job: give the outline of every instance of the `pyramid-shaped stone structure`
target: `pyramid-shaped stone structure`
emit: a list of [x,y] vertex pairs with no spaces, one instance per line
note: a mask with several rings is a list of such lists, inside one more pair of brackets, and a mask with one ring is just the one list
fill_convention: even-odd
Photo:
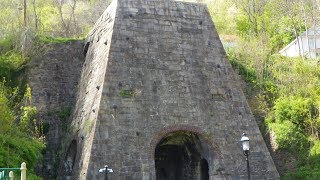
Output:
[[109,179],[123,180],[182,179],[247,179],[247,168],[240,141],[242,132],[247,132],[250,138],[251,148],[249,157],[251,179],[280,179],[277,171],[235,75],[226,55],[206,6],[198,3],[189,3],[166,0],[114,0],[97,22],[87,38],[84,54],[86,58],[82,73],[76,106],[73,116],[72,126],[74,130],[64,161],[65,173],[72,179],[104,179],[104,174],[97,172],[107,164],[114,172],[109,174]]

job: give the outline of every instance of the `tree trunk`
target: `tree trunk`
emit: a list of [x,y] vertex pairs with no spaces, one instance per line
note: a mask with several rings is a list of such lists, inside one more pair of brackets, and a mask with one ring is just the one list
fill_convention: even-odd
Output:
[[60,18],[61,22],[65,32],[65,36],[69,36],[69,26],[67,25],[63,16],[62,8],[63,4],[63,0],[57,0],[57,4]]
[[[307,52],[309,56],[310,59],[311,57],[311,53],[310,48],[309,37],[310,39],[309,34],[307,23],[308,19],[306,15],[306,11],[304,2],[302,1],[304,0],[301,0],[301,5],[303,13],[304,27],[305,25],[306,32],[307,48]],[[304,54],[304,50],[303,39],[302,41],[302,50]]]
[[73,30],[76,31],[77,31],[77,24],[75,15],[75,11],[77,2],[76,0],[72,0],[72,3],[69,3],[69,5],[71,8],[71,18],[69,19],[72,19],[73,23]]
[[[317,1],[319,0],[313,0],[312,17],[313,21],[314,35],[313,34],[314,41],[314,45],[315,53],[317,57],[315,58],[318,58],[320,52],[318,52],[317,45],[317,40],[318,40],[317,36],[320,35],[316,30],[317,30],[317,19],[315,18],[319,17],[317,15],[317,11],[316,11],[317,9],[316,4],[319,6],[319,7],[320,8],[320,6],[320,5],[316,3],[318,3],[320,3],[320,2]],[[319,8],[319,11],[320,11],[320,9]]]
[[300,38],[299,37],[297,28],[293,18],[291,14],[290,17],[294,30],[294,32],[298,45],[299,56],[304,60],[304,57],[301,51],[301,47],[302,47],[300,43]]
[[24,9],[24,17],[23,15],[24,19],[24,27],[27,27],[27,4],[26,0],[24,0],[23,11]]
[[38,30],[38,17],[36,9],[36,0],[33,0],[32,4],[33,2],[33,9],[35,21],[34,24],[35,22],[34,26],[35,24],[35,32],[39,31]]

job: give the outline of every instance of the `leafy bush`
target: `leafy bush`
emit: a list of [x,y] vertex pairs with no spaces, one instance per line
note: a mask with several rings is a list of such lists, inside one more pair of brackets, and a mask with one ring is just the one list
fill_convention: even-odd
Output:
[[[2,79],[0,83],[0,136],[0,167],[20,167],[22,162],[27,162],[28,174],[29,179],[39,179],[34,172],[37,162],[41,159],[43,150],[45,145],[42,140],[36,120],[33,118],[36,112],[36,108],[29,105],[31,102],[31,88],[23,84],[23,87],[10,87],[13,85]],[[7,78],[9,82],[12,81],[12,72],[19,72],[25,61],[25,60],[21,54],[12,51],[7,53],[0,55],[0,72]],[[11,66],[4,66],[4,64],[9,65]]]
[[320,168],[301,167],[300,167],[295,172],[291,172],[286,175],[283,179],[286,180],[292,180],[296,179],[298,180],[302,179],[313,180],[318,180],[320,176]]
[[26,64],[27,60],[22,54],[22,53],[15,51],[12,50],[2,54],[0,54],[0,77],[4,77],[9,80],[13,78],[13,74],[18,71],[22,69],[24,64]]
[[0,38],[0,53],[10,51],[12,49],[14,49],[14,45],[15,37],[13,34],[8,34],[8,35],[2,38]]
[[26,133],[30,133],[33,132],[33,127],[37,125],[35,124],[34,123],[35,120],[34,117],[36,114],[36,107],[34,106],[24,106],[26,107],[21,107],[22,111],[22,114],[20,118],[19,126],[20,130]]
[[286,150],[294,154],[299,154],[305,156],[305,152],[308,152],[309,142],[307,138],[291,121],[285,120],[286,121],[272,123],[268,124],[269,129],[275,133],[276,137],[276,142],[278,146],[278,149],[282,150]]
[[320,169],[320,140],[315,140],[313,143],[313,144],[310,150],[310,158],[309,165],[313,166],[311,167],[316,167]]
[[293,172],[288,173],[284,178],[289,180],[292,179],[306,179],[315,180],[319,179],[320,175],[320,144],[318,140],[316,143],[317,144],[314,144],[310,151],[309,157],[308,159],[306,158],[300,161],[304,161],[302,162],[301,162],[297,169]]
[[17,129],[14,134],[0,134],[0,167],[20,167],[20,166],[22,162],[26,162],[29,170],[33,173],[33,169],[37,166],[37,161],[42,158],[42,153],[41,153],[44,148],[44,144],[36,139],[32,139],[20,133],[18,129]]
[[288,97],[283,97],[278,99],[275,103],[274,109],[275,111],[275,116],[276,122],[280,122],[289,121],[296,125],[302,130],[306,128],[307,122],[307,121],[315,116],[315,106],[313,101],[309,98],[303,98],[299,96],[290,96]]
[[277,98],[278,98],[279,94],[278,90],[279,90],[275,82],[272,80],[268,78],[266,78],[261,84],[261,88],[263,92],[263,95],[264,99],[269,106],[272,107]]
[[250,84],[255,85],[257,84],[257,80],[256,73],[254,69],[255,68],[247,68],[249,67],[239,62],[237,58],[237,54],[235,53],[235,49],[228,49],[227,53],[228,57],[229,60],[234,70],[235,68],[244,79],[247,83],[252,83]]
[[242,15],[244,16],[238,16],[236,20],[236,27],[237,33],[241,36],[245,38],[249,38],[248,35],[249,37],[252,33],[253,35],[253,30],[251,25],[248,20],[246,16]]
[[[10,107],[8,105],[8,99],[4,96],[3,92],[1,92],[0,93],[0,122],[1,126],[0,127],[0,131],[1,133],[5,133],[11,130],[12,120],[14,117],[13,113],[11,111]],[[1,91],[1,87],[0,90]]]
[[296,170],[296,171],[288,173],[284,178],[289,180],[292,179],[306,179],[315,180],[319,179],[320,175],[320,142],[319,140],[315,140],[311,143],[313,144],[311,147],[308,158],[301,159],[300,165],[299,166]]

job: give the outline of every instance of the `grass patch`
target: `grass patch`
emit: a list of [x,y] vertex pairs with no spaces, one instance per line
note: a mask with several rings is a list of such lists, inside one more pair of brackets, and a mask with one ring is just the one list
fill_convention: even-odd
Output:
[[39,35],[41,36],[37,36],[37,42],[44,44],[58,44],[70,42],[81,40],[83,40],[83,38],[71,38],[59,37],[55,37],[45,36]]
[[249,83],[253,83],[251,84],[255,85],[257,84],[257,78],[256,73],[254,69],[250,69],[245,66],[244,65],[240,63],[236,60],[230,57],[229,56],[229,61],[231,64],[233,68],[234,69],[238,70],[240,75],[242,76],[245,81],[245,82]]

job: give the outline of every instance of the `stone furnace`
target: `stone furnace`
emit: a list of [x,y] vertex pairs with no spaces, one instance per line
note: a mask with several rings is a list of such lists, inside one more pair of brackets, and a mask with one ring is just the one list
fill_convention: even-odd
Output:
[[72,124],[73,134],[70,139],[64,159],[65,174],[72,179],[103,179],[105,174],[99,174],[98,170],[107,164],[115,171],[109,174],[109,179],[122,180],[156,180],[164,179],[168,180],[219,179],[247,179],[246,163],[239,140],[243,131],[247,132],[251,141],[250,163],[252,179],[279,179],[279,175],[267,148],[226,55],[206,6],[198,3],[189,3],[167,0],[114,0],[97,22],[87,38],[83,53],[86,57],[82,72]]

